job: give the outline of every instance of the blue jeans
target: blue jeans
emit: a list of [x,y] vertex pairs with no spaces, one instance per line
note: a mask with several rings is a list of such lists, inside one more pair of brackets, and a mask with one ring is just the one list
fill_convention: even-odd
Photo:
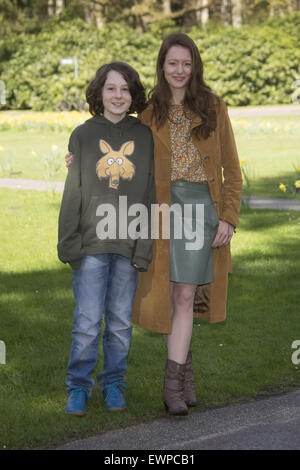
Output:
[[104,371],[97,375],[97,380],[101,391],[108,385],[116,381],[125,381],[124,375],[127,368],[127,356],[129,351],[132,331],[131,323],[132,309],[137,282],[138,274],[137,270],[131,266],[131,260],[115,253],[84,256],[80,269],[73,270],[73,290],[76,303],[74,314],[74,328],[72,332],[72,342],[69,361],[67,370],[68,374],[66,381],[68,391],[76,388],[83,387],[91,394],[94,383],[91,374],[96,366],[98,359],[99,338],[103,314],[105,311],[105,327],[103,335],[103,361]]

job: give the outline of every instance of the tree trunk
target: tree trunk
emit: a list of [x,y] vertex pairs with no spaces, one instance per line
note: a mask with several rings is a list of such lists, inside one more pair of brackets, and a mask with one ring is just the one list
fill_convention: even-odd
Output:
[[83,9],[84,17],[85,22],[90,25],[92,24],[92,15],[90,6],[85,4]]
[[57,15],[62,13],[64,6],[64,0],[56,0],[56,10],[55,12]]
[[242,23],[242,0],[231,0],[232,12],[232,25],[236,27],[241,27]]
[[205,25],[208,21],[209,19],[209,15],[208,0],[202,0],[202,6],[204,7],[202,11],[201,9],[200,15],[201,13],[201,24]]
[[186,0],[182,3],[184,3],[184,8],[172,15],[175,19],[175,14],[180,14],[181,10],[184,20],[184,25],[187,27],[207,23],[209,16],[209,8],[212,3],[213,6],[214,2],[211,0]]
[[50,18],[54,16],[55,12],[55,0],[48,0],[48,17]]
[[197,11],[196,12],[196,16],[197,24],[205,25],[207,22],[209,18],[209,11],[208,4],[208,0],[197,0],[196,3],[196,7],[198,8],[202,7],[202,9],[200,9]]
[[93,14],[92,12],[92,14],[93,22],[99,30],[100,29],[103,27],[104,23],[103,15],[102,12],[102,8],[101,4],[96,1],[92,1]]
[[171,0],[164,0],[162,1],[163,13],[165,15],[169,15],[171,12]]
[[227,25],[231,25],[232,23],[232,1],[230,0],[224,0],[222,4],[222,10],[221,8],[222,16],[222,20],[223,24]]

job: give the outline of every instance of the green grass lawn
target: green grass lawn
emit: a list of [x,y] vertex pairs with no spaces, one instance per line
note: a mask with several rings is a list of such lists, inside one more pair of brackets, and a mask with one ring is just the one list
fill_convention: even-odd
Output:
[[[1,227],[0,274],[0,340],[5,341],[7,352],[6,365],[0,365],[0,449],[47,448],[75,439],[166,416],[161,398],[166,351],[162,336],[135,326],[128,363],[127,411],[111,414],[105,410],[102,396],[96,387],[89,402],[87,416],[81,419],[65,415],[66,392],[64,383],[70,346],[74,304],[71,288],[71,270],[57,260],[56,250],[58,214],[61,196],[50,191],[44,192],[0,189],[0,223]],[[300,385],[300,366],[292,364],[292,342],[300,337],[299,312],[299,281],[300,275],[299,256],[295,256],[299,249],[300,212],[265,211],[242,209],[240,224],[232,243],[234,275],[230,276],[227,321],[210,325],[208,321],[195,319],[192,343],[197,392],[199,398],[198,411],[260,396],[292,389]]]
[[[246,163],[242,165],[250,180],[250,186],[244,185],[244,193],[254,196],[287,197],[300,199],[300,193],[294,194],[292,190],[295,181],[300,179],[300,150],[300,125],[299,116],[292,116],[232,118],[240,160]],[[71,114],[55,115],[39,113],[23,112],[2,112],[0,116],[0,177],[6,177],[36,179],[51,179],[63,181],[66,175],[66,169],[64,163],[64,156],[67,151],[68,140],[72,127],[87,119],[89,115]],[[287,191],[283,192],[278,188],[281,183],[287,186]]]
[[1,145],[3,149],[0,153],[0,177],[7,177],[44,180],[51,179],[46,162],[52,157],[54,171],[57,167],[53,180],[64,181],[66,176],[66,169],[64,163],[64,156],[67,152],[68,138],[68,134],[64,132],[55,133],[51,131],[36,132],[29,134],[27,132],[13,131],[1,131]]
[[[266,117],[261,118],[253,117],[245,119],[241,119],[234,118],[233,123],[239,155],[241,161],[245,161],[244,167],[250,180],[250,184],[249,193],[254,196],[282,197],[299,198],[299,193],[295,195],[292,192],[294,180],[300,180],[300,130],[299,117],[295,116],[279,116],[275,117]],[[283,192],[279,190],[279,186],[282,182],[287,187],[287,191]],[[245,194],[248,188],[244,186]]]

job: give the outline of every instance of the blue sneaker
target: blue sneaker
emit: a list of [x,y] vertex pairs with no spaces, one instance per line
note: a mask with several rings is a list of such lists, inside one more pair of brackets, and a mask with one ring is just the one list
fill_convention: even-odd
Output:
[[110,385],[105,387],[103,391],[104,398],[107,410],[110,411],[118,411],[122,410],[126,408],[126,402],[123,389],[127,389],[128,388],[124,383],[120,382],[115,382]]
[[85,415],[86,411],[86,405],[88,398],[88,392],[83,388],[79,388],[71,390],[66,406],[66,413],[78,416],[82,416]]

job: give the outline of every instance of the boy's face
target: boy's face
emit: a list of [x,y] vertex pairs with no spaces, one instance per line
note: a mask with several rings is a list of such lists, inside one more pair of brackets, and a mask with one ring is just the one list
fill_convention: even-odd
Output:
[[104,108],[104,117],[112,122],[117,123],[125,117],[126,113],[130,107],[132,102],[132,98],[130,94],[128,85],[125,79],[119,72],[112,70],[108,72],[106,80],[102,90],[102,100]]

